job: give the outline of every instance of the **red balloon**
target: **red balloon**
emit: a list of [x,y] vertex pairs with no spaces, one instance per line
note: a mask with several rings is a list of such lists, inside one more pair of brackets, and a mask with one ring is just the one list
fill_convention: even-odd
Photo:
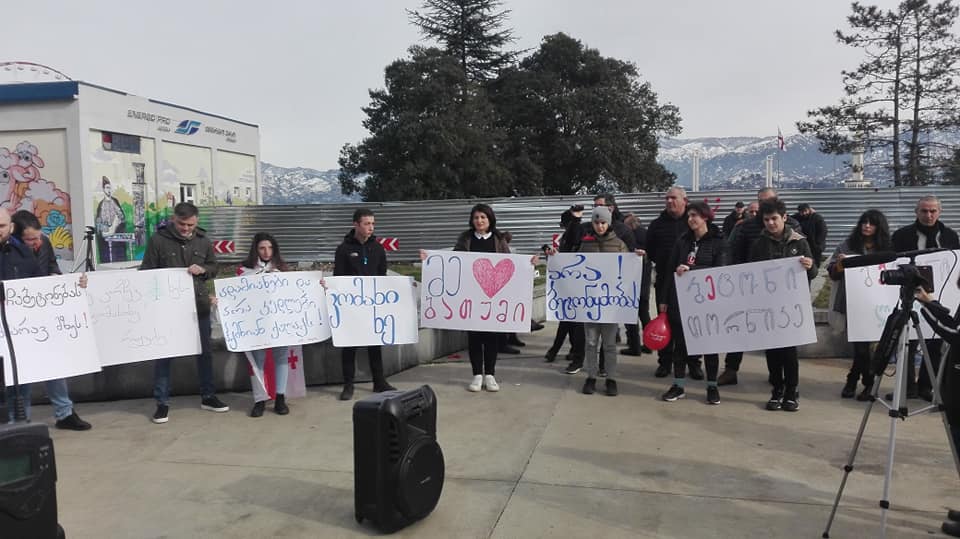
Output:
[[652,350],[660,350],[666,347],[671,339],[671,332],[666,313],[660,313],[657,317],[650,322],[644,329],[643,336],[643,340],[645,345]]

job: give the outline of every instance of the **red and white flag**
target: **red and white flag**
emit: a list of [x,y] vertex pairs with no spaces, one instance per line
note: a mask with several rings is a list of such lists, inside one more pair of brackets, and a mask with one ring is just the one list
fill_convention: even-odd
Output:
[[777,139],[778,147],[780,151],[786,151],[785,140],[779,127],[778,128],[778,135]]

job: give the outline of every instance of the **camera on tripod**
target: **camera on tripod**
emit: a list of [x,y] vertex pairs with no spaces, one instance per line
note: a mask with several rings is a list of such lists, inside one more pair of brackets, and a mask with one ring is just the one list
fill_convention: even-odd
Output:
[[896,269],[886,270],[880,271],[880,282],[885,285],[899,286],[914,290],[920,286],[928,293],[934,293],[933,278],[933,270],[932,266],[926,265],[919,266],[914,264],[902,264]]

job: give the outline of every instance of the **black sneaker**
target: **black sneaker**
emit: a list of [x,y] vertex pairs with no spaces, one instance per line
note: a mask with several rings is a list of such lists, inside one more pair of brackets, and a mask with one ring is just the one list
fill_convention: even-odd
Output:
[[214,412],[221,413],[228,412],[230,407],[221,401],[214,395],[202,399],[201,404],[201,409]]
[[598,372],[598,376],[604,378],[606,378],[608,375],[607,371],[603,370],[605,369],[600,369]]
[[662,395],[661,399],[667,402],[672,402],[676,401],[685,397],[685,392],[684,388],[678,385],[674,384]]
[[344,401],[352,400],[354,393],[354,387],[352,383],[350,384],[345,384],[339,397],[339,400]]
[[389,391],[394,391],[397,389],[385,381],[381,384],[374,386],[373,390],[375,393],[379,393]]
[[766,404],[766,409],[771,411],[780,410],[782,406],[782,402],[784,394],[784,389],[779,387],[775,387],[772,391],[771,397]]
[[608,378],[606,381],[606,396],[618,396],[618,389],[616,381]]
[[620,350],[620,355],[637,357],[642,355],[642,351],[639,349],[628,348],[624,348]]
[[596,389],[596,378],[587,378],[582,388],[582,393],[589,395],[594,394]]
[[854,398],[856,394],[857,383],[857,379],[848,379],[842,389],[841,394],[841,398],[846,399]]
[[694,380],[702,380],[705,378],[703,370],[699,362],[688,364],[689,374],[690,378]]
[[169,407],[166,405],[158,404],[155,413],[152,418],[151,421],[156,424],[162,424],[168,422],[168,417]]
[[583,367],[582,363],[572,363],[565,369],[564,373],[571,375],[579,373]]
[[640,349],[640,351],[644,354],[652,354],[653,351],[648,347],[646,345],[642,345]]
[[718,405],[720,402],[720,398],[719,391],[717,386],[708,386],[706,400],[707,404],[714,405]]
[[257,401],[252,408],[250,413],[250,417],[255,418],[261,417],[264,413],[266,401]]
[[507,339],[507,344],[513,346],[522,347],[526,346],[526,344],[514,335],[514,336],[511,337]]
[[737,371],[726,369],[719,375],[717,382],[718,382],[718,386],[733,385],[737,385],[738,383]]
[[274,412],[279,415],[285,415],[289,414],[289,408],[286,404],[284,394],[277,394],[275,399],[274,408]]
[[670,375],[671,371],[670,367],[666,365],[659,365],[655,371],[654,376],[658,378],[664,378]]
[[786,390],[781,406],[784,411],[794,412],[798,410],[799,406],[799,398],[798,391],[795,389],[791,390]]
[[546,352],[545,357],[545,362],[550,363],[554,362],[556,359],[557,353],[558,352],[551,349]]
[[871,393],[872,387],[864,387],[864,389],[856,396],[856,400],[862,402],[870,401],[872,398]]
[[55,422],[55,427],[59,429],[82,431],[88,430],[92,428],[91,424],[82,420],[74,411],[70,415]]

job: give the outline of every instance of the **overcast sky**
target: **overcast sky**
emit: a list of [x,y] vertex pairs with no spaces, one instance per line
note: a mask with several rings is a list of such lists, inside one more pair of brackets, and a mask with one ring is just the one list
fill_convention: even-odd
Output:
[[[383,67],[406,54],[407,47],[421,40],[403,10],[419,8],[423,2],[407,0],[190,1],[174,0],[152,3],[87,0],[80,2],[32,0],[9,19],[0,35],[0,60],[32,61],[52,66],[72,78],[257,124],[261,130],[261,158],[276,165],[334,169],[341,146],[365,137],[361,107],[369,103],[367,89],[383,87]],[[683,121],[682,137],[775,135],[778,124],[787,135],[810,108],[835,103],[841,95],[840,70],[857,65],[857,52],[836,43],[831,32],[844,26],[850,3],[839,0],[782,1],[778,0],[506,0],[519,49],[536,47],[544,35],[563,31],[606,56],[634,62],[664,102],[678,105]],[[866,4],[895,8],[896,0],[864,0]]]

